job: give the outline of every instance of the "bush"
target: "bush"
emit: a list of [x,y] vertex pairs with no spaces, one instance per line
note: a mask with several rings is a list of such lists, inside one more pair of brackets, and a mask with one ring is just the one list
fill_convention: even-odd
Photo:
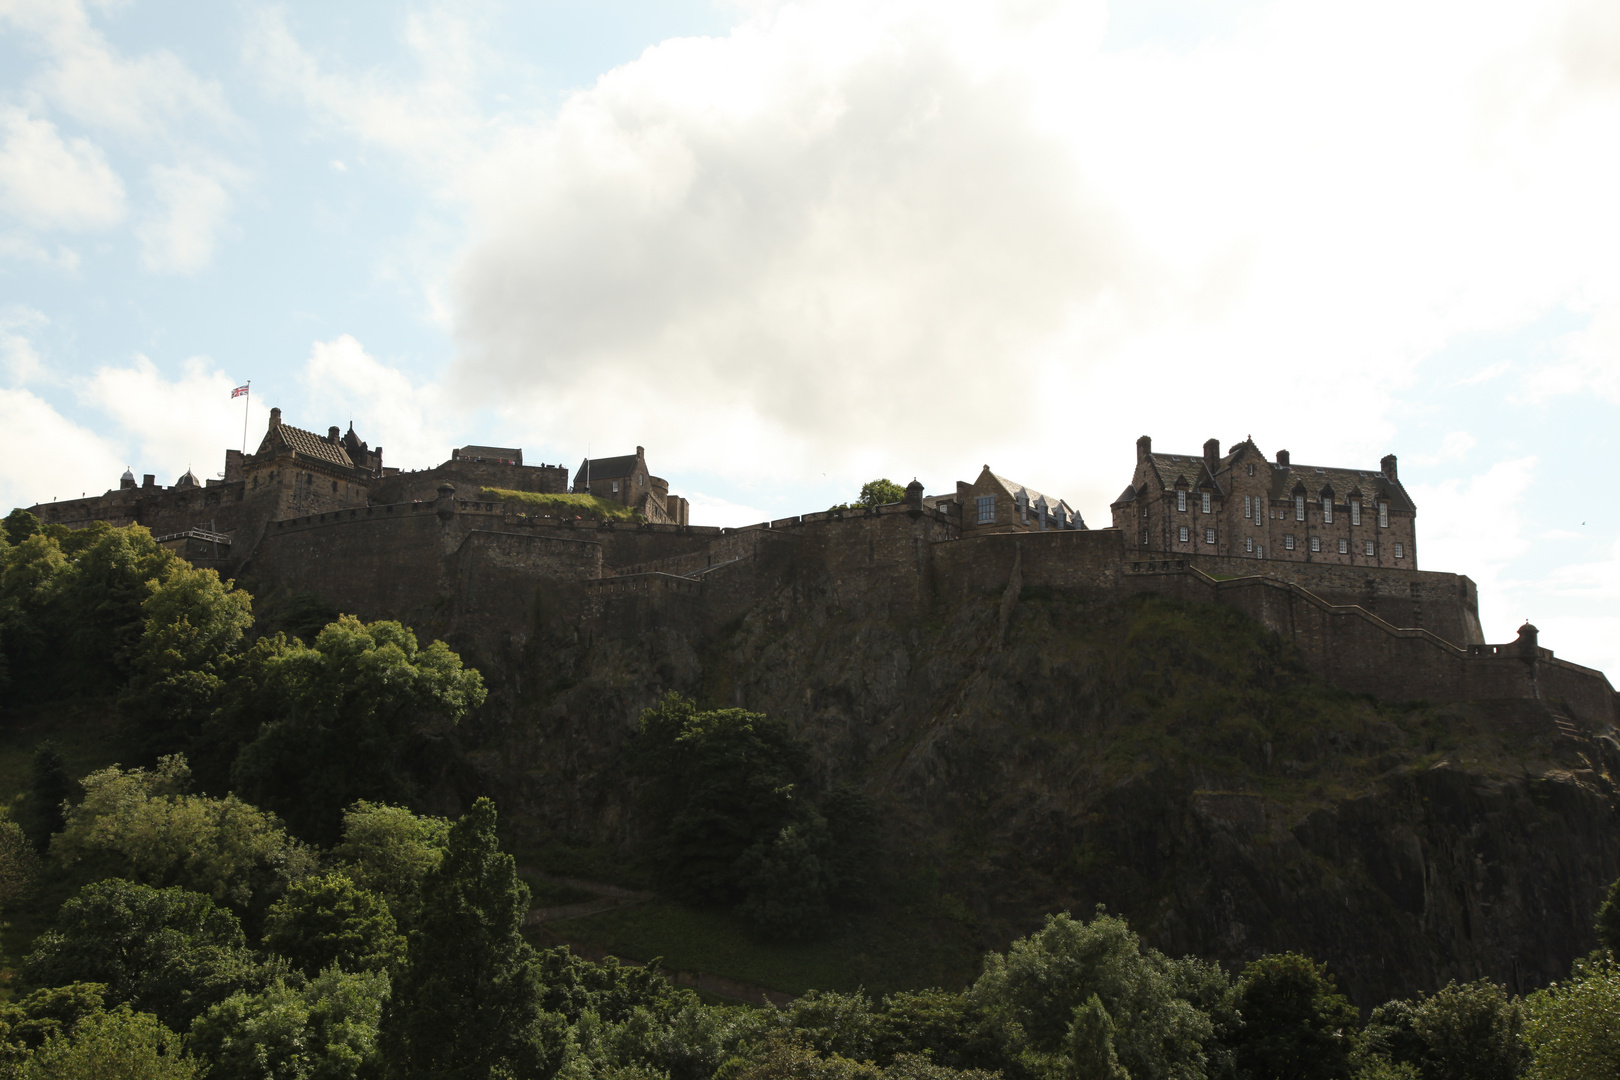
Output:
[[1605,1080],[1620,1075],[1620,986],[1620,963],[1604,960],[1576,964],[1569,979],[1527,996],[1525,1002],[1526,1012],[1525,1037],[1533,1052],[1533,1063],[1527,1074],[1533,1080]]
[[181,1038],[152,1015],[136,1012],[126,1005],[109,1012],[91,1013],[79,1021],[71,1030],[51,1036],[20,1070],[21,1080],[196,1080],[203,1075],[203,1064],[184,1051]]
[[350,973],[331,967],[300,988],[281,978],[257,993],[240,992],[218,1003],[191,1024],[189,1044],[210,1065],[209,1080],[262,1080],[267,1077],[318,1080],[356,1080],[381,1074],[381,1062],[377,1046],[377,1029],[390,981],[380,972]]
[[1335,1080],[1350,1077],[1350,1057],[1358,1017],[1355,1009],[1338,991],[1325,966],[1297,953],[1267,954],[1247,965],[1236,984],[1235,1002],[1244,1022],[1233,1041],[1239,1075],[1264,1080]]
[[383,897],[359,887],[344,874],[332,873],[295,882],[267,913],[264,945],[288,960],[310,977],[335,964],[348,972],[371,971],[389,973],[398,970],[405,958],[405,942]]

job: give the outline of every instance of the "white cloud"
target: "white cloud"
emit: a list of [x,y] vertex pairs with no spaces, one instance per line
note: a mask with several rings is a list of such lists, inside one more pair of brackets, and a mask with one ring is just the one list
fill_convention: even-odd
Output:
[[767,511],[700,492],[685,493],[673,492],[687,498],[690,504],[689,518],[692,523],[706,526],[739,527],[771,520],[781,514],[774,515]]
[[116,445],[101,435],[68,419],[48,403],[28,390],[0,388],[0,507],[24,506],[61,499],[78,498],[90,484],[89,494],[99,494],[116,484],[124,466]]
[[[371,356],[353,336],[346,334],[327,342],[314,342],[303,373],[307,415],[314,418],[302,425],[319,431],[333,424],[344,427],[351,418],[358,434],[374,448],[382,446],[387,465],[409,469],[428,467],[447,461],[452,444],[454,415],[437,386],[414,383],[408,374]],[[297,423],[289,414],[287,422]]]
[[194,273],[208,266],[223,232],[227,229],[231,198],[219,173],[223,169],[181,165],[177,166],[153,166],[149,171],[149,179],[156,196],[157,212],[136,227],[135,234],[141,243],[143,265],[154,272],[178,274]]
[[[160,483],[171,484],[189,467],[203,481],[221,475],[225,448],[241,446],[243,410],[229,395],[236,382],[206,357],[187,358],[178,378],[168,378],[147,356],[136,356],[128,366],[103,366],[76,387],[81,403],[104,414],[120,429],[137,473],[148,471],[158,474]],[[266,410],[260,407],[248,431],[252,441],[264,430]]]
[[40,311],[22,306],[11,306],[0,310],[0,360],[14,384],[27,383],[38,377],[43,371],[43,364],[30,335],[50,321]]
[[1497,461],[1482,473],[1432,484],[1406,485],[1419,509],[1418,528],[1420,565],[1424,568],[1465,573],[1478,584],[1481,601],[1481,615],[1487,641],[1509,641],[1517,623],[1514,610],[1525,598],[1525,583],[1514,578],[1509,567],[1532,548],[1523,520],[1523,501],[1535,478],[1537,461],[1533,456]]
[[31,117],[22,109],[0,105],[0,205],[11,216],[30,228],[85,230],[105,228],[119,223],[125,215],[125,189],[100,148],[83,138],[64,140],[51,122]]

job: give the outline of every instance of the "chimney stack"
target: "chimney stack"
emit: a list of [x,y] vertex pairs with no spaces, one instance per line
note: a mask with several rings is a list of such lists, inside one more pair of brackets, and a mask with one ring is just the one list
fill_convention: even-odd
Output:
[[1215,472],[1220,456],[1220,440],[1211,438],[1204,443],[1204,457],[1211,473]]
[[329,426],[328,441],[335,444],[339,441],[340,433],[338,426]]
[[1390,481],[1398,481],[1397,470],[1397,459],[1395,454],[1391,454],[1384,456],[1381,460],[1381,469],[1384,474]]
[[1144,435],[1137,440],[1138,460],[1145,460],[1151,453],[1151,445],[1152,441],[1150,436]]
[[1276,455],[1276,460],[1277,464],[1285,468],[1290,467],[1290,455],[1288,450],[1279,450]]
[[279,407],[273,407],[270,411],[269,427],[273,429],[280,426],[281,422],[281,411]]

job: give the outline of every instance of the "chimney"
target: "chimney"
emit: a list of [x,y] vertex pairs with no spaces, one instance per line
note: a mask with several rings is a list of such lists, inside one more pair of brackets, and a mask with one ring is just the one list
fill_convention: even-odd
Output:
[[340,435],[340,429],[336,426],[329,426],[328,441],[335,444],[339,441]]
[[638,445],[636,448],[638,458],[644,458],[644,447]]
[[1144,434],[1137,441],[1138,460],[1146,459],[1151,454],[1151,445],[1152,441],[1150,436]]
[[155,474],[143,474],[142,488],[156,488],[155,478]]
[[1290,455],[1288,450],[1279,450],[1276,455],[1276,460],[1277,464],[1285,468],[1290,467]]
[[1391,481],[1397,481],[1397,459],[1395,454],[1391,454],[1384,456],[1381,460],[1381,469],[1384,475]]
[[1204,458],[1211,473],[1215,472],[1220,456],[1220,440],[1211,438],[1204,443]]
[[281,425],[281,411],[279,407],[273,407],[270,412],[269,427],[273,429]]

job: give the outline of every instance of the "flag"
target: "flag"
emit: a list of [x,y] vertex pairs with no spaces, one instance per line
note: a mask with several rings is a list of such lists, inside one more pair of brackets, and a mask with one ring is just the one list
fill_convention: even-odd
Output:
[[249,386],[243,385],[232,390],[231,397],[234,398],[246,395],[249,393]]

